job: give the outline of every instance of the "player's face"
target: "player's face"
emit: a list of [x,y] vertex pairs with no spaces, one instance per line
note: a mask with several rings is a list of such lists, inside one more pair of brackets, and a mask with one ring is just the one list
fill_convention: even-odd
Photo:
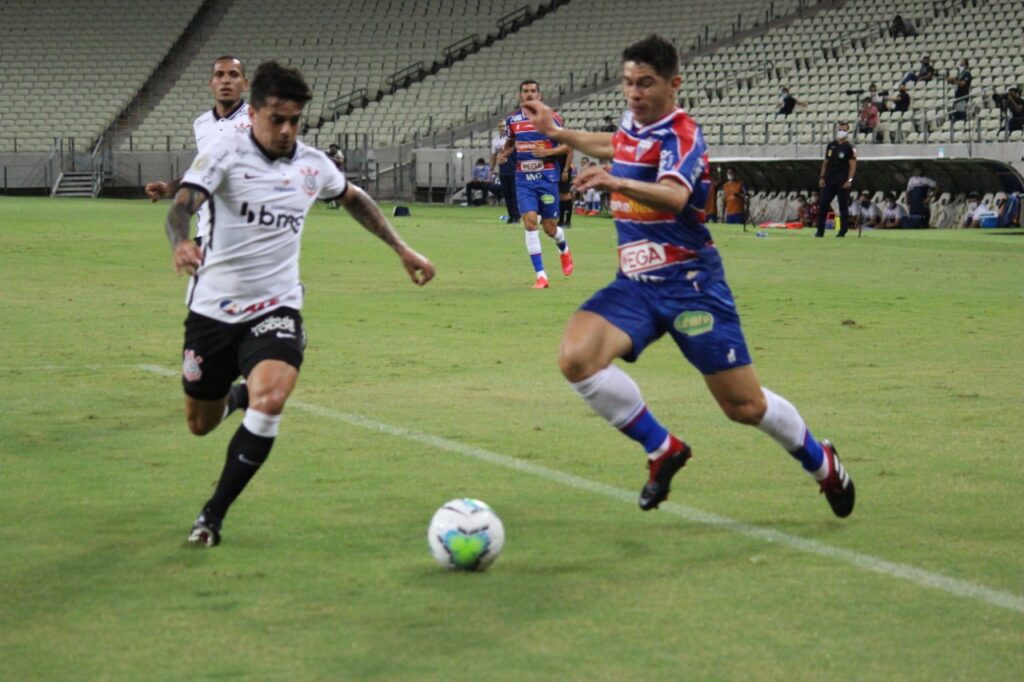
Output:
[[270,96],[260,108],[250,107],[253,135],[262,147],[274,155],[284,156],[290,154],[294,148],[299,131],[303,108],[299,103],[289,100],[283,100]]
[[248,87],[248,82],[243,73],[242,66],[238,60],[220,60],[215,62],[209,85],[211,92],[218,103],[225,106],[232,106],[241,100],[242,94]]
[[541,100],[541,97],[538,84],[529,83],[521,86],[519,93],[519,99],[520,103],[524,103],[528,102]]
[[670,79],[663,78],[650,66],[641,62],[627,61],[623,63],[623,88],[627,103],[637,123],[646,124],[654,122],[667,115],[675,108],[676,94],[681,83],[681,76],[677,75]]

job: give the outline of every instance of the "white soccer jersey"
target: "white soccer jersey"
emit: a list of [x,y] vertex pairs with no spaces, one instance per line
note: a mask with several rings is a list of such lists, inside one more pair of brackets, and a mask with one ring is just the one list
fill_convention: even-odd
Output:
[[[231,141],[247,134],[251,127],[251,122],[248,104],[243,100],[226,116],[222,117],[218,115],[215,108],[205,112],[194,120],[193,126],[197,152],[202,152],[204,148],[213,142],[219,140]],[[209,213],[207,207],[203,205],[197,215],[197,236],[204,240],[208,231]]]
[[197,187],[209,195],[210,218],[209,231],[202,245],[204,261],[190,281],[187,296],[187,306],[196,313],[228,323],[242,322],[279,307],[301,308],[303,296],[298,267],[301,233],[310,208],[317,199],[329,200],[340,196],[347,187],[346,178],[323,153],[298,141],[292,156],[271,159],[249,133],[231,141],[219,141],[206,146],[183,177],[181,187]]

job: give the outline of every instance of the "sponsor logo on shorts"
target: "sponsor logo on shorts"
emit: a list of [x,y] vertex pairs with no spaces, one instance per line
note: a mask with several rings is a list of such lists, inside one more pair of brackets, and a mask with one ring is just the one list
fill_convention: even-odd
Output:
[[539,172],[534,173],[526,173],[524,177],[525,181],[537,181],[543,179],[543,174]]
[[519,170],[522,172],[535,172],[544,170],[544,161],[540,160],[527,160],[519,163]]
[[295,319],[288,317],[270,316],[261,321],[259,324],[252,327],[251,332],[253,336],[258,337],[269,332],[282,331],[289,332],[293,338],[296,333],[296,328]]
[[712,313],[705,311],[688,311],[679,315],[676,319],[674,323],[677,330],[689,336],[697,336],[712,331],[714,327],[714,317]]
[[555,197],[551,194],[543,194],[540,198],[542,202],[547,205],[552,205],[555,201]]
[[194,350],[188,349],[184,353],[182,371],[184,378],[190,382],[195,382],[200,380],[202,376],[202,370],[200,366],[203,361],[203,358],[195,354]]

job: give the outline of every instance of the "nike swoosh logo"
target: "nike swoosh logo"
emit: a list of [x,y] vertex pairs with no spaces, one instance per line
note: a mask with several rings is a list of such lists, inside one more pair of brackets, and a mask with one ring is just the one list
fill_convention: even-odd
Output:
[[238,460],[245,464],[256,467],[260,467],[260,464],[251,460],[247,459],[244,454],[238,454]]
[[247,173],[245,173],[243,174],[245,179],[253,179],[257,176],[253,175],[251,175]]
[[276,337],[279,338],[289,338],[293,339],[296,338],[294,334],[282,332],[276,332]]

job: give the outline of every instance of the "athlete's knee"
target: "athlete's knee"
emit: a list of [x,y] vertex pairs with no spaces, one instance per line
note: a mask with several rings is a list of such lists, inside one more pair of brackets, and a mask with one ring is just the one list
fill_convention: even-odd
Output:
[[559,350],[558,363],[563,376],[570,382],[574,383],[585,380],[604,368],[599,360],[591,353],[586,350],[583,345],[564,339]]
[[213,420],[201,414],[191,415],[186,417],[187,427],[192,434],[198,436],[204,436],[213,431],[221,420]]
[[276,415],[282,413],[289,394],[288,390],[278,387],[273,387],[254,395],[250,394],[249,408],[261,413],[271,415]]
[[726,416],[731,420],[735,422],[747,425],[756,425],[762,422],[767,407],[763,396],[746,400],[727,401],[721,403],[721,407]]

